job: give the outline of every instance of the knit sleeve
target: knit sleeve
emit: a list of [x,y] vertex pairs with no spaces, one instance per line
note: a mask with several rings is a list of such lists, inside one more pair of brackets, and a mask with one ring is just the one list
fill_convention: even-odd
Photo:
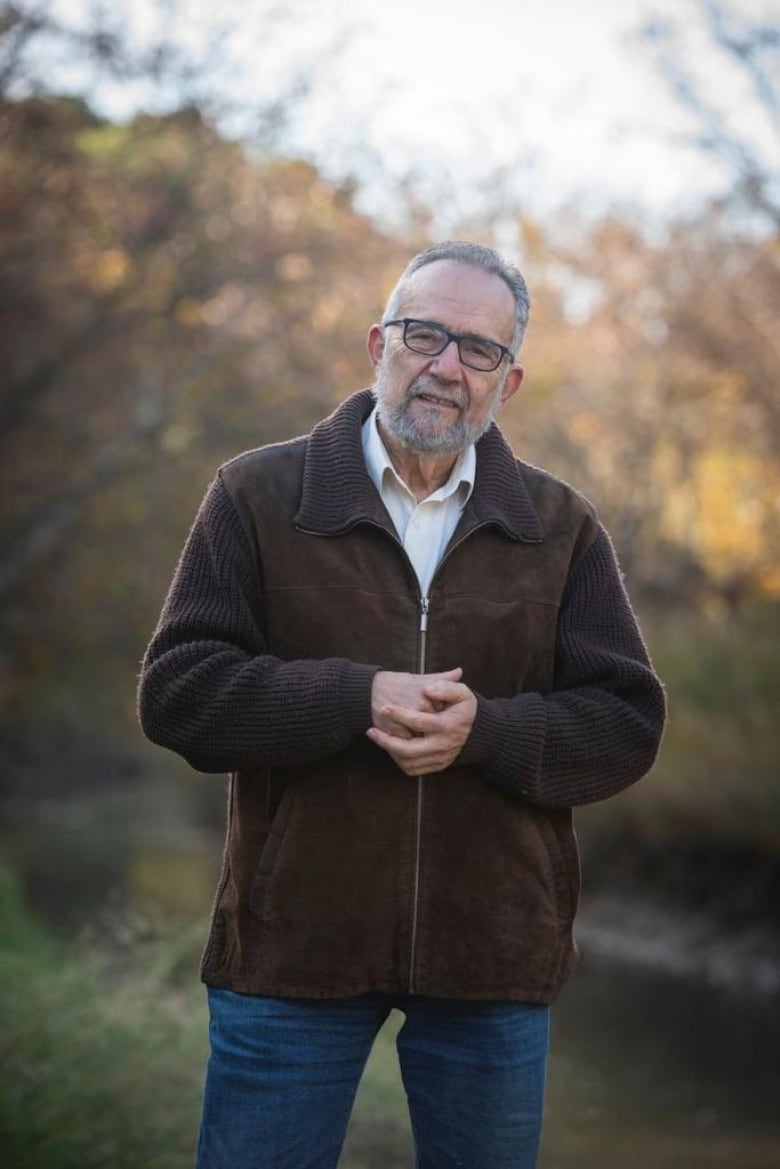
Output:
[[262,571],[223,480],[218,475],[204,499],[186,543],[155,632],[142,663],[137,707],[143,731],[151,740],[182,755],[198,770],[218,772],[258,762],[284,766],[303,763],[339,751],[371,725],[371,681],[378,667],[339,659],[284,661],[268,654],[263,628]]
[[665,698],[661,684],[654,673],[623,585],[612,545],[606,532],[601,527],[594,541],[571,572],[562,600],[557,629],[555,684],[550,694],[522,693],[512,698],[478,699],[478,712],[469,738],[457,762],[473,764],[487,780],[535,804],[548,807],[574,806],[607,798],[639,779],[651,767],[659,748],[665,717]]

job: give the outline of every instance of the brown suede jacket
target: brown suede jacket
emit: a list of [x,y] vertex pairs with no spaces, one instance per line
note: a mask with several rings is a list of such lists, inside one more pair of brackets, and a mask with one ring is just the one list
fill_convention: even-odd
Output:
[[[585,499],[554,477],[517,461],[495,425],[479,440],[475,486],[423,604],[416,577],[363,463],[359,428],[374,403],[370,391],[361,391],[303,438],[243,454],[223,467],[201,505],[144,662],[139,697],[141,723],[149,738],[179,753],[202,771],[231,771],[226,849],[201,973],[208,984],[263,995],[333,997],[371,992],[551,1002],[575,963],[572,926],[579,890],[579,866],[570,808],[612,795],[643,775],[656,757],[666,706],[627,599],[609,539]],[[470,738],[456,762],[443,773],[410,779],[364,735],[371,724],[370,686],[376,669],[432,673],[458,665],[479,701]]]

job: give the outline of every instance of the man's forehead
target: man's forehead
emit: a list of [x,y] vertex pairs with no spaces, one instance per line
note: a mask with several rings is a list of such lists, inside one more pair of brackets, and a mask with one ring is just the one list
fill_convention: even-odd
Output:
[[439,260],[424,266],[412,274],[403,286],[399,311],[403,316],[417,316],[481,333],[509,330],[510,337],[514,329],[515,305],[511,291],[500,277],[483,269],[452,260]]

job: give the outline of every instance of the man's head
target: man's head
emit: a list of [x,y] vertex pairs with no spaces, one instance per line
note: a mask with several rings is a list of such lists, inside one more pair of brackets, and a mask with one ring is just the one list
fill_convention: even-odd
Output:
[[371,326],[367,347],[376,371],[375,387],[381,428],[404,446],[420,454],[455,454],[477,440],[488,428],[500,406],[520,388],[524,370],[514,359],[527,322],[529,305],[527,289],[520,272],[491,249],[469,243],[451,242],[428,249],[412,259],[389,297],[382,323]]

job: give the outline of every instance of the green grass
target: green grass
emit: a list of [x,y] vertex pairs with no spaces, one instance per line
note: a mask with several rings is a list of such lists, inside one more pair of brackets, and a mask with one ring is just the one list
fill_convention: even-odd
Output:
[[148,943],[123,964],[51,941],[25,912],[13,882],[5,871],[0,871],[0,917],[3,941],[0,956],[0,1138],[3,1165],[11,1169],[139,1169],[176,1169],[191,1165],[206,1044],[203,996],[195,978],[189,978],[186,990],[178,982],[185,949],[197,960],[193,932],[185,930],[171,941]]
[[[115,938],[125,936],[126,945],[106,951],[51,939],[24,908],[18,886],[8,870],[0,868],[0,1163],[8,1169],[192,1169],[207,1048],[207,1016],[204,992],[196,977],[204,923],[175,925],[163,933],[161,919],[127,941],[125,928],[117,929]],[[410,1164],[410,1139],[394,1046],[395,1016],[379,1037],[361,1086],[340,1169],[399,1169]]]

